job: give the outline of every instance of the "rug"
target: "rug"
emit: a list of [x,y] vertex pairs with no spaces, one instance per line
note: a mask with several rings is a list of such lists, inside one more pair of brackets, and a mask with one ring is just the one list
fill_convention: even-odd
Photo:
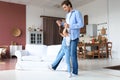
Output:
[[117,66],[112,66],[106,67],[104,68],[116,70],[120,70],[120,65],[115,65]]

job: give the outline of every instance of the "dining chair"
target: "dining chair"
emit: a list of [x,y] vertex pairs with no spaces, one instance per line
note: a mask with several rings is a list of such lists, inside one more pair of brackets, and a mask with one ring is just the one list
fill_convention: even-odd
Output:
[[6,55],[8,47],[9,46],[0,46],[0,58],[1,60],[3,56],[7,58],[7,53]]
[[79,42],[78,45],[78,56],[79,58],[83,58],[84,57],[83,50],[83,46],[82,42]]
[[101,43],[99,46],[99,51],[100,57],[104,58],[105,56],[107,59],[107,43]]
[[82,50],[84,57],[85,60],[87,57],[91,57],[94,58],[94,51],[91,51],[86,48],[89,47],[85,45],[87,44],[83,43],[83,48],[82,46],[83,50],[83,52]]
[[112,42],[107,42],[107,46],[108,56],[109,58],[109,54],[110,55],[112,59]]

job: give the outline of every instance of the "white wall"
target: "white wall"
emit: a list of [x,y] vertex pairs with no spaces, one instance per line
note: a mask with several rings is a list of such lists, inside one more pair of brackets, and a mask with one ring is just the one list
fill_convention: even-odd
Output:
[[82,13],[84,15],[88,15],[88,23],[91,24],[97,24],[97,31],[98,29],[97,34],[101,33],[100,32],[100,31],[102,28],[103,27],[107,29],[106,32],[107,33],[106,37],[108,37],[109,33],[108,32],[108,23],[107,25],[108,21],[108,15],[107,4],[107,0],[95,0],[95,1],[90,3],[78,8]]
[[[120,23],[119,25],[120,18],[120,14],[119,16],[120,12],[119,8],[120,6],[120,0],[95,0],[95,1],[78,8],[78,10],[80,10],[84,16],[85,15],[87,14],[89,19],[89,24],[98,24],[102,23],[107,22],[107,25],[99,25],[102,26],[107,26],[107,32],[109,40],[113,42],[113,56],[117,58],[120,58],[119,49],[120,51],[120,36],[119,38],[120,30],[119,32],[120,28]],[[42,20],[40,19],[40,15],[53,16],[64,17],[65,13],[61,10],[60,12],[60,10],[48,9],[40,8],[35,6],[29,5],[28,7],[27,5],[26,17],[27,15],[26,19],[27,19],[26,21],[27,27],[32,25],[39,26],[40,28]],[[28,30],[26,34],[27,36],[26,40],[28,44],[28,42],[29,38],[28,40]]]
[[42,18],[40,18],[41,15],[48,16],[60,17],[64,17],[65,15],[65,14],[62,9],[56,9],[58,10],[54,9],[48,9],[35,6],[29,5],[27,5],[26,8],[26,43],[29,44],[29,34],[28,27],[37,27],[35,28],[40,27],[38,28],[43,29],[42,22]]
[[113,43],[113,49],[116,54],[117,52],[116,57],[119,57],[120,59],[120,35],[119,37],[120,31],[120,9],[119,11],[120,5],[120,0],[109,0],[109,27],[110,39]]
[[[104,26],[107,28],[107,36],[109,40],[113,42],[113,47],[112,51],[113,57],[118,58],[120,58],[119,49],[120,51],[120,42],[119,40],[120,38],[118,34],[120,34],[120,23],[119,25],[120,21],[119,23],[120,19],[120,14],[119,16],[120,12],[119,8],[120,6],[120,0],[95,0],[95,1],[90,3],[78,8],[82,13],[84,15],[88,15],[89,20],[89,24],[101,24],[97,26],[99,27],[97,28]],[[107,22],[107,24],[102,24],[100,23],[104,23]]]
[[84,15],[88,15],[88,19],[90,20],[88,20],[89,22],[87,23],[92,24],[97,24],[107,22],[107,0],[95,0],[95,1],[85,5],[79,8],[79,9],[82,13]]

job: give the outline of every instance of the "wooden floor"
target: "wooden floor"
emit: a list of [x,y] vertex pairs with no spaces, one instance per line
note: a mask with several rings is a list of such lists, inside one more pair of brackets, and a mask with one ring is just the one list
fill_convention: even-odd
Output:
[[17,59],[15,58],[11,58],[9,59],[4,59],[0,60],[0,70],[14,70],[15,68],[15,64]]

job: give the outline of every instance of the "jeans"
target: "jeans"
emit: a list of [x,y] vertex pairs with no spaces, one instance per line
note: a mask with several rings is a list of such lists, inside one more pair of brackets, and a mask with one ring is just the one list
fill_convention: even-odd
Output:
[[65,53],[65,57],[67,66],[68,72],[71,73],[71,69],[70,60],[70,48],[69,47],[71,46],[65,46],[64,49]]
[[61,48],[56,58],[52,64],[52,67],[55,71],[61,61],[63,57],[65,54],[62,50],[62,48]]
[[65,55],[66,63],[67,63],[67,67],[69,74],[71,72],[70,59],[69,47],[67,46],[62,46],[55,60],[52,64],[52,67],[55,71],[56,69],[64,55]]
[[70,51],[72,64],[73,68],[72,73],[78,75],[78,67],[77,54],[77,46],[79,38],[78,40],[78,38],[74,40],[71,40],[70,45]]

